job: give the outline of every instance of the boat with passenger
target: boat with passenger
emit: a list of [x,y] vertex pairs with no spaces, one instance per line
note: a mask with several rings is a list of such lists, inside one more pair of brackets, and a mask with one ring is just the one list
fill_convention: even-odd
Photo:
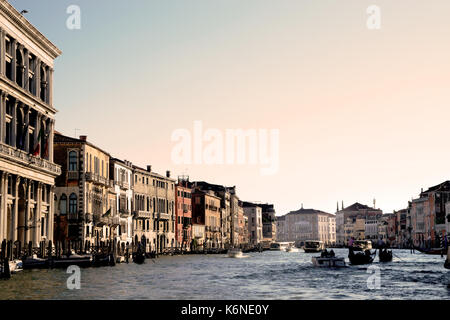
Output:
[[372,248],[372,242],[369,240],[355,240],[353,243],[352,247],[354,251],[362,251],[371,250]]
[[393,255],[392,250],[387,250],[385,247],[384,249],[380,249],[379,254],[379,261],[382,262],[391,262],[393,258]]
[[323,251],[325,248],[323,241],[309,240],[307,242],[306,240],[303,248],[306,253],[315,253]]
[[376,250],[372,253],[369,249],[362,251],[358,251],[356,250],[352,247],[349,248],[349,253],[348,257],[351,265],[357,265],[370,264],[374,261],[376,254]]
[[325,249],[321,254],[320,256],[312,257],[312,262],[314,266],[319,267],[326,267],[333,268],[342,267],[346,267],[345,258],[337,257],[335,255],[334,251],[332,250],[329,252]]

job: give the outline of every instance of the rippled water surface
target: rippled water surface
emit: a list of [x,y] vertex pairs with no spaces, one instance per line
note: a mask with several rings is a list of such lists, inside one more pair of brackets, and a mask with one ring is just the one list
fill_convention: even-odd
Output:
[[[224,255],[192,255],[164,257],[154,260],[148,260],[142,265],[132,264],[122,264],[111,267],[81,269],[81,290],[67,290],[66,280],[70,275],[63,270],[28,270],[15,275],[9,280],[0,280],[0,299],[396,299],[450,299],[450,272],[443,267],[445,259],[438,256],[430,256],[418,253],[412,254],[407,250],[394,250],[394,260],[389,263],[378,263],[378,256],[372,266],[380,267],[381,289],[368,289],[367,280],[374,273],[368,273],[367,266],[351,266],[339,269],[324,269],[312,267],[311,257],[315,255],[302,252],[289,252],[268,251],[261,253],[249,253],[247,258],[237,259],[228,258]],[[345,257],[348,264],[347,249],[335,249],[336,255]]]

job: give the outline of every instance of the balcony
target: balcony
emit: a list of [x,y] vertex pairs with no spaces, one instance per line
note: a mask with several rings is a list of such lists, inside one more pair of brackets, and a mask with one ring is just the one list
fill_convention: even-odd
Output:
[[87,181],[92,182],[98,184],[109,186],[109,181],[108,179],[101,176],[100,175],[88,172],[84,174]]
[[129,183],[124,181],[116,181],[114,182],[116,186],[117,184],[120,188],[125,189],[129,189]]
[[79,173],[76,171],[68,171],[67,174],[67,180],[78,180],[79,178]]
[[146,211],[137,211],[134,213],[135,217],[135,218],[140,219],[148,219],[152,218],[152,214],[150,212]]
[[31,155],[26,152],[7,145],[3,143],[0,143],[0,158],[4,158],[11,161],[18,163],[26,167],[30,167],[34,169],[40,170],[52,175],[57,176],[61,175],[61,167],[47,160]]
[[79,217],[78,213],[68,213],[67,216],[69,221],[77,221]]

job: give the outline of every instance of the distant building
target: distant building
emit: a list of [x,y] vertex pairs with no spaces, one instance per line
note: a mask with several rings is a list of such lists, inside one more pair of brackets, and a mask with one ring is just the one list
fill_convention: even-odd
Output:
[[177,247],[183,250],[190,250],[191,246],[192,234],[192,189],[188,185],[188,181],[183,178],[179,178],[176,187],[176,220],[175,224],[176,244]]
[[296,211],[292,211],[283,216],[277,218],[277,237],[278,241],[295,241],[297,245],[304,245],[304,241],[311,240],[323,241],[324,243],[331,244],[335,242],[335,215],[314,209],[306,209],[302,208]]
[[192,194],[192,218],[193,224],[204,225],[205,232],[204,243],[203,247],[206,249],[220,248],[221,244],[221,216],[220,212],[221,206],[221,198],[217,197],[212,190],[206,191],[201,190],[199,187],[194,187]]
[[263,237],[263,241],[270,243],[276,241],[276,226],[277,228],[276,219],[276,213],[273,204],[261,204],[262,212]]
[[[375,231],[375,220],[383,214],[382,210],[373,208],[359,203],[357,202],[350,206],[342,209],[336,212],[336,242],[340,245],[347,245],[349,240],[351,237],[362,240],[366,239],[366,227],[367,229],[367,237],[374,237]],[[366,221],[368,222],[366,226]],[[354,224],[354,226],[350,225]]]

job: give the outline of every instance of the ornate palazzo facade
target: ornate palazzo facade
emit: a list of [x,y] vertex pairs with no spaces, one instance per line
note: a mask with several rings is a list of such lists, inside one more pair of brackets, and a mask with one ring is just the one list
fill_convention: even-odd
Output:
[[61,172],[60,167],[53,162],[53,135],[56,110],[53,106],[52,96],[53,84],[53,62],[62,52],[48,40],[7,2],[0,0],[0,7],[0,240],[20,241],[24,244],[32,241],[35,247],[43,240],[53,240],[54,192],[55,179]]

